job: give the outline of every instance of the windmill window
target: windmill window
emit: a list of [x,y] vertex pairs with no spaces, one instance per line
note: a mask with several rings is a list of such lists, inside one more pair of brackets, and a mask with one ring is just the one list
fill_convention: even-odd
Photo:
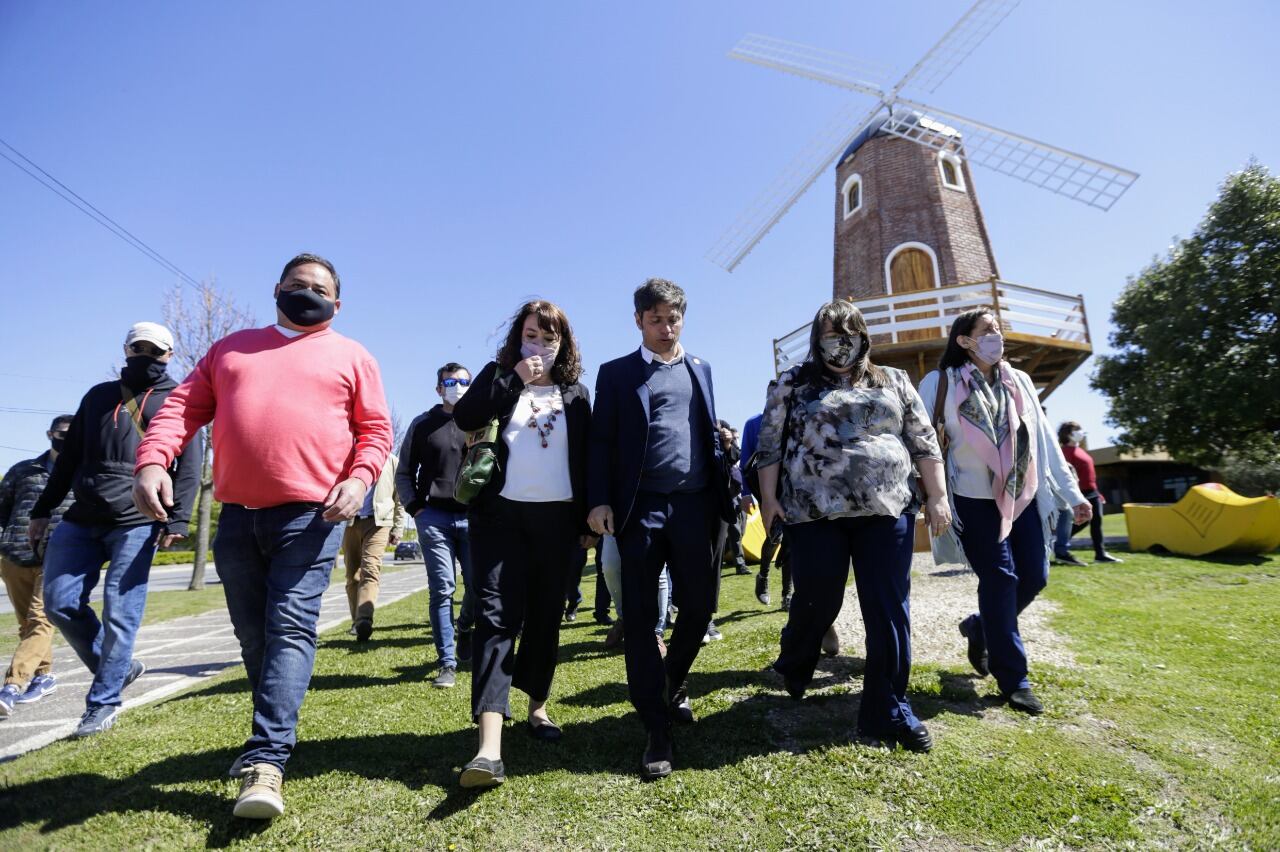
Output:
[[843,218],[847,219],[859,210],[862,205],[862,181],[860,175],[855,174],[847,178],[843,185],[841,193],[843,210]]
[[964,191],[965,187],[962,168],[959,158],[952,154],[944,152],[938,155],[939,168],[943,185],[949,188]]

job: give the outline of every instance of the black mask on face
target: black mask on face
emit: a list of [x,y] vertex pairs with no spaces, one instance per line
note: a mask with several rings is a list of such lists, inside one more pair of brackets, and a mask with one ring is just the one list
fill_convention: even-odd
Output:
[[52,450],[61,453],[65,444],[65,435],[57,435],[50,438],[50,442]]
[[296,325],[304,328],[318,325],[332,319],[336,305],[310,289],[300,289],[292,291],[280,291],[276,301],[277,306],[290,321]]
[[144,355],[134,355],[126,358],[126,365],[121,371],[121,379],[130,389],[139,390],[153,386],[166,376],[166,364],[153,357]]

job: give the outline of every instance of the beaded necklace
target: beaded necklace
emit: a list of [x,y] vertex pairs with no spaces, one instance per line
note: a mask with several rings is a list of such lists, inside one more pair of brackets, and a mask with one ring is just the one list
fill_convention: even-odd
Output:
[[[537,431],[543,448],[548,448],[550,434],[554,429],[556,419],[563,410],[563,401],[558,389],[553,390],[547,405],[548,416],[544,424],[539,424],[538,417],[544,410],[538,403],[535,395],[531,391],[530,396],[531,415],[526,426]],[[557,408],[557,401],[561,407]]]

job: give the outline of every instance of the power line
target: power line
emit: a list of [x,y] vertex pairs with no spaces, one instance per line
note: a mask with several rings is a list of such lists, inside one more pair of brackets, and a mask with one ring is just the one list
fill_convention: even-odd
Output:
[[25,453],[34,453],[38,454],[42,451],[0,444],[0,449],[5,449],[17,451]]
[[19,162],[1,150],[0,156],[33,179],[137,250],[170,273],[178,276],[182,282],[200,290],[199,282],[161,254],[19,151],[1,137],[0,143],[24,162]]
[[58,415],[67,413],[63,411],[0,406],[0,412],[6,413],[27,414]]

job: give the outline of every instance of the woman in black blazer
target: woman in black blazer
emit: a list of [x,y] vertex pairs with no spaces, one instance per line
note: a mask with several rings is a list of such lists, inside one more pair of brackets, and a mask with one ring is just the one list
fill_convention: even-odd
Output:
[[562,731],[547,717],[546,706],[557,661],[559,633],[567,576],[576,547],[593,545],[588,528],[585,483],[591,413],[588,392],[579,380],[582,370],[576,342],[565,313],[552,302],[536,300],[521,306],[494,361],[486,365],[454,407],[454,420],[466,432],[484,429],[495,417],[498,421],[497,466],[489,483],[471,503],[468,514],[476,608],[476,621],[472,663],[472,714],[480,733],[478,755],[464,767],[459,782],[465,787],[488,787],[506,780],[501,757],[502,722],[510,717],[509,692],[513,685],[529,694],[528,731],[540,741],[559,741]]

